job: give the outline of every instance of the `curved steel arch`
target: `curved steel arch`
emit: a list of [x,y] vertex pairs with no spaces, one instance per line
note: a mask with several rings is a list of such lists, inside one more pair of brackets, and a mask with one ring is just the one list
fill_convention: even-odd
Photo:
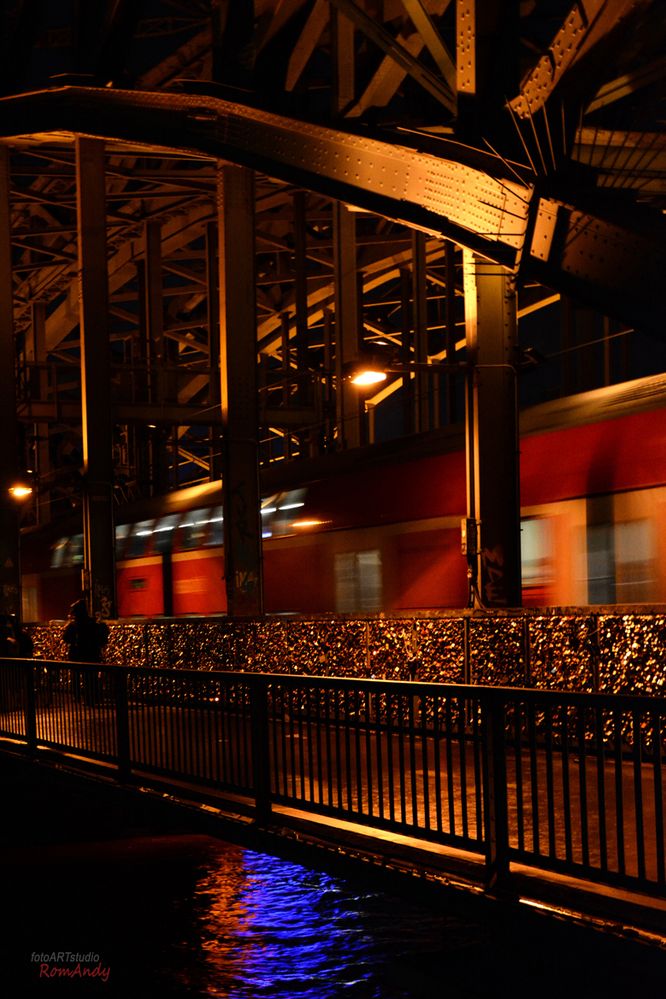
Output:
[[213,97],[75,87],[64,87],[0,99],[0,134],[6,138],[67,132],[129,143],[135,148],[170,149],[238,163],[457,243],[520,274],[569,293],[633,323],[663,332],[666,317],[661,286],[666,263],[662,220],[649,216],[634,225],[581,204],[580,195],[572,190],[555,195],[538,187],[528,174],[522,182],[501,158],[452,142],[442,144],[449,156],[438,156],[415,147],[296,120]]

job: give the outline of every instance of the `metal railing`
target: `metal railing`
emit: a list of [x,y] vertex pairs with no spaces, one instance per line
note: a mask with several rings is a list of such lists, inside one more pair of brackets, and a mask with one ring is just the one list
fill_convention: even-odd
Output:
[[244,673],[201,672],[11,660],[0,662],[0,736],[27,746],[33,754],[48,749],[117,766],[121,776],[146,775],[210,793],[232,794],[237,806],[266,824],[275,805],[466,849],[485,859],[489,881],[506,879],[512,862],[610,885],[624,886],[655,895],[666,895],[664,752],[666,736],[666,699],[469,686]]

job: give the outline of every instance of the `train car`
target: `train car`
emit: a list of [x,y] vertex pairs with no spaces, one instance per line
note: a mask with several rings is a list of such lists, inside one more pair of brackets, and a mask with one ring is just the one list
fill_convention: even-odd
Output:
[[[465,512],[465,469],[462,437],[458,429],[400,443],[294,464],[284,471],[268,470],[262,502],[263,564],[266,611],[274,613],[413,611],[463,607],[467,601],[466,565],[460,549],[460,521]],[[521,490],[523,603],[527,606],[666,603],[666,375],[602,389],[535,407],[521,414]],[[171,493],[120,515],[116,533],[118,610],[121,617],[225,614],[222,496],[220,485],[211,483]],[[80,533],[66,533],[46,545],[42,539],[24,561],[23,585],[25,620],[58,618],[79,590],[84,544]]]

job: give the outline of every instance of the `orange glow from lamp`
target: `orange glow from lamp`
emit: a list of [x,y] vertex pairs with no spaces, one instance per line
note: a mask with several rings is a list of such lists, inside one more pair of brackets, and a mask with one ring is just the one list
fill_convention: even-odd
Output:
[[357,388],[370,387],[386,381],[390,367],[390,358],[363,350],[354,360],[347,362],[344,366],[344,373],[346,380]]
[[326,520],[321,520],[312,518],[314,519],[304,519],[292,522],[291,527],[297,529],[305,529],[324,525],[331,522]]
[[387,380],[387,372],[378,369],[367,368],[358,370],[350,379],[351,384],[360,387],[365,387],[375,385],[383,382]]
[[9,495],[15,500],[22,501],[31,496],[33,491],[32,487],[23,483],[16,483],[8,488]]

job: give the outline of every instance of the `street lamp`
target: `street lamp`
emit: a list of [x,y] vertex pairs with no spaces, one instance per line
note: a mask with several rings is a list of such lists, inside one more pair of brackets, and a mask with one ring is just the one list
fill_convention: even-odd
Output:
[[437,374],[441,371],[468,371],[473,367],[468,362],[460,361],[437,361],[395,363],[392,359],[384,359],[378,354],[361,355],[355,360],[348,363],[345,367],[345,374],[351,384],[359,388],[369,387],[385,382],[390,374],[397,374],[402,375],[414,373],[424,373]]
[[2,528],[0,532],[0,612],[13,615],[20,621],[21,615],[20,531],[20,508],[32,494],[33,490],[28,482],[22,479],[10,481],[9,485],[5,479],[5,490],[0,507],[0,524]]

